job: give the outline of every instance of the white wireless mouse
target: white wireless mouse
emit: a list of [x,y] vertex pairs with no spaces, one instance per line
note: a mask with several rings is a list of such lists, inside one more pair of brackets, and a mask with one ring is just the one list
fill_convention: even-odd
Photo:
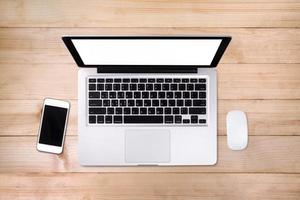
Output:
[[242,150],[246,148],[247,147],[248,139],[248,132],[247,119],[246,114],[242,111],[235,110],[233,111],[228,112],[226,119],[227,129],[227,143],[229,148],[233,150]]

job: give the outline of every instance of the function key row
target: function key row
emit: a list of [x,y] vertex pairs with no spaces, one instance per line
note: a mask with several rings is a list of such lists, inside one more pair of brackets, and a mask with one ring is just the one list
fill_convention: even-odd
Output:
[[147,78],[123,78],[89,78],[88,81],[90,83],[97,83],[95,82],[102,83],[122,83],[120,82],[127,83],[139,83],[137,82],[144,83],[148,83],[146,82],[152,83],[156,83],[154,82],[161,83],[201,83],[205,83],[207,79],[203,78]]

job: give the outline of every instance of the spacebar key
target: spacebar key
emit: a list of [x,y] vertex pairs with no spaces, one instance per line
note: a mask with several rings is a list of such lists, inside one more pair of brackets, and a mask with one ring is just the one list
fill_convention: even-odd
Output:
[[129,125],[129,123],[134,124],[139,123],[152,124],[163,123],[163,116],[142,116],[136,115],[138,116],[131,115],[127,115],[129,116],[124,116],[124,123],[128,123]]

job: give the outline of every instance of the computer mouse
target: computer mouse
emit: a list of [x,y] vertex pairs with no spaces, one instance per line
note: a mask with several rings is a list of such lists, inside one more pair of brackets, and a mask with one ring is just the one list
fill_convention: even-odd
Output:
[[227,131],[227,141],[228,147],[232,150],[242,150],[246,148],[248,143],[248,130],[247,119],[246,114],[242,111],[237,110],[233,110],[233,111],[228,112],[226,119]]

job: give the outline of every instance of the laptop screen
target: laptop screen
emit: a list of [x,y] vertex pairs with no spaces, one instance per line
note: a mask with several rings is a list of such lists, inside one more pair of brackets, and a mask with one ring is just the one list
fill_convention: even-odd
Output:
[[91,39],[87,38],[83,39],[79,38],[73,38],[71,40],[84,65],[140,65],[195,65],[210,66],[219,48],[223,38],[211,38],[207,39],[203,38],[183,39],[142,39],[144,38],[125,39],[93,38]]

